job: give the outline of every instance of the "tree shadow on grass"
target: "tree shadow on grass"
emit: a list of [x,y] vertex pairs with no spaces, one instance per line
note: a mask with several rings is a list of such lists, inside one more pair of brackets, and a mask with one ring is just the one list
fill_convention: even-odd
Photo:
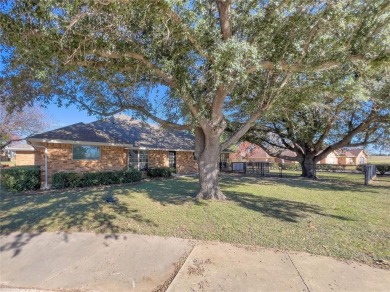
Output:
[[247,176],[243,175],[224,175],[221,181],[221,186],[229,187],[247,183],[252,184],[257,183],[261,188],[261,185],[285,185],[294,188],[305,188],[313,190],[337,192],[344,192],[346,191],[365,194],[369,192],[372,193],[377,193],[383,190],[387,190],[388,186],[378,184],[365,186],[362,177],[362,182],[358,182],[341,177],[326,177],[316,180],[298,177],[292,175],[281,177],[272,176],[272,177]]
[[169,179],[153,180],[147,183],[137,185],[134,188],[135,191],[146,194],[152,200],[159,203],[163,206],[170,205],[182,205],[188,203],[192,203],[196,205],[207,205],[207,203],[201,201],[195,200],[195,196],[197,188],[197,184],[194,180],[178,179],[172,178],[174,179]]
[[242,192],[226,192],[225,194],[229,200],[239,204],[241,207],[258,212],[265,216],[275,218],[287,222],[298,223],[299,219],[306,218],[309,214],[313,214],[345,221],[353,221],[353,219],[347,217],[334,215],[325,213],[323,208],[317,205],[288,200],[278,199],[272,197],[268,197],[250,194]]
[[[300,218],[304,218],[311,214],[323,216],[345,221],[352,221],[352,219],[347,217],[327,214],[322,207],[316,205],[264,196],[255,195],[245,192],[224,191],[228,200],[235,203],[244,208],[258,212],[266,216],[289,222],[298,222]],[[169,180],[153,181],[147,184],[143,184],[136,187],[135,190],[146,194],[148,197],[164,206],[169,204],[178,205],[182,205],[186,203],[203,205],[207,205],[209,201],[200,201],[194,200],[193,193],[194,195],[197,185],[195,181],[177,179],[175,180]],[[223,180],[220,186],[227,186],[232,184],[236,185],[248,183],[251,184],[256,182],[256,178],[248,178],[244,180],[240,177],[231,178],[227,181]],[[267,181],[266,184],[276,184],[275,182]]]
[[71,189],[63,191],[55,191],[47,193],[38,193],[22,196],[9,194],[0,197],[0,209],[2,210],[0,235],[8,235],[13,232],[22,232],[15,236],[13,242],[0,246],[0,252],[8,250],[14,250],[14,256],[18,255],[23,247],[33,238],[39,236],[42,232],[54,230],[67,232],[88,231],[92,230],[98,233],[105,233],[113,235],[125,231],[137,233],[137,230],[127,226],[123,227],[118,224],[117,217],[128,218],[142,224],[152,225],[158,227],[156,223],[144,217],[140,214],[138,209],[131,208],[125,203],[118,200],[114,203],[108,203],[104,200],[115,195],[125,190],[115,187],[110,187],[106,188],[84,189]]

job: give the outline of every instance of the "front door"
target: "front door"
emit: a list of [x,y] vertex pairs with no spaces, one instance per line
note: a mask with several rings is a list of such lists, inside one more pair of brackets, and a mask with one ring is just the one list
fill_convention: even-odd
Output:
[[176,152],[174,151],[169,151],[169,168],[176,170]]

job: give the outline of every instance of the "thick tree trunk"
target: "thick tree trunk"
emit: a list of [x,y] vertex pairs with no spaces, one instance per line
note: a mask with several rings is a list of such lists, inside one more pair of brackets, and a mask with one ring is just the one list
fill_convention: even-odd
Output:
[[195,149],[198,162],[199,178],[199,184],[200,188],[199,192],[196,197],[198,199],[205,199],[222,200],[226,199],[226,198],[219,188],[219,184],[218,179],[219,169],[218,165],[221,151],[220,146],[219,135],[206,134],[202,129],[198,128],[195,132],[196,140],[196,145]]
[[301,177],[304,177],[313,179],[317,179],[316,172],[316,168],[314,156],[309,155],[305,155],[303,161],[300,162],[302,168],[302,172]]

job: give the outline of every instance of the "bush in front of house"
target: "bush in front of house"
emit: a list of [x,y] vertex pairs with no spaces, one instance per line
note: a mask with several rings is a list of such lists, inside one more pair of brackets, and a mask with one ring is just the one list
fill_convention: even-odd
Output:
[[56,173],[53,175],[52,188],[58,189],[67,188],[71,187],[69,188],[81,187],[82,185],[82,181],[81,174],[77,173],[72,173],[58,172],[60,173]]
[[8,168],[1,170],[1,183],[4,188],[9,191],[19,191],[32,190],[36,190],[40,188],[40,170],[39,166],[20,166],[16,167]]
[[124,171],[124,183],[128,183],[137,182],[141,180],[142,179],[142,175],[141,171],[136,170],[132,169],[133,170]]
[[148,169],[147,174],[148,176],[153,177],[164,177],[166,178],[171,176],[172,174],[172,172],[170,168],[166,167],[161,167],[159,168],[152,168]]
[[69,172],[61,172],[53,174],[52,188],[58,189],[67,188],[84,187],[115,184],[128,183],[136,182],[141,180],[141,172],[137,170],[129,170],[127,171],[118,171],[96,172],[79,173]]

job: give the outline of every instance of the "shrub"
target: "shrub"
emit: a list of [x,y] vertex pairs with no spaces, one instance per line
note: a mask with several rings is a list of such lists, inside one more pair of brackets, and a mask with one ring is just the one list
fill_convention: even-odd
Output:
[[101,179],[101,173],[99,172],[89,172],[83,174],[83,187],[93,186],[100,185]]
[[140,171],[136,170],[127,170],[129,171],[124,171],[124,183],[130,183],[140,181],[142,178],[142,173]]
[[376,165],[376,168],[378,172],[382,175],[383,175],[387,172],[390,171],[390,165]]
[[270,163],[270,169],[275,170],[280,170],[278,169],[282,168],[282,170],[289,170],[300,171],[301,169],[301,165],[298,163]]
[[298,163],[284,163],[286,164],[282,164],[282,169],[284,170],[288,170],[301,171],[301,165]]
[[170,168],[165,167],[161,167],[159,168],[154,168],[148,169],[147,174],[148,176],[153,177],[170,177],[172,174],[172,172]]
[[115,184],[136,182],[141,180],[141,172],[137,170],[131,170],[127,171],[115,171],[99,172],[77,173],[69,173],[61,172],[53,174],[53,179],[52,188],[58,189],[70,187],[70,188],[94,186]]
[[363,166],[366,166],[362,164],[357,166],[356,165],[356,170],[363,172],[365,171],[365,167]]
[[1,182],[5,189],[11,191],[16,191],[35,190],[40,188],[40,170],[39,166],[21,166],[19,167],[14,167],[1,170]]
[[58,189],[71,187],[69,188],[81,187],[82,185],[82,178],[81,174],[72,172],[68,173],[62,172],[58,172],[60,173],[56,173],[53,175],[52,188]]

